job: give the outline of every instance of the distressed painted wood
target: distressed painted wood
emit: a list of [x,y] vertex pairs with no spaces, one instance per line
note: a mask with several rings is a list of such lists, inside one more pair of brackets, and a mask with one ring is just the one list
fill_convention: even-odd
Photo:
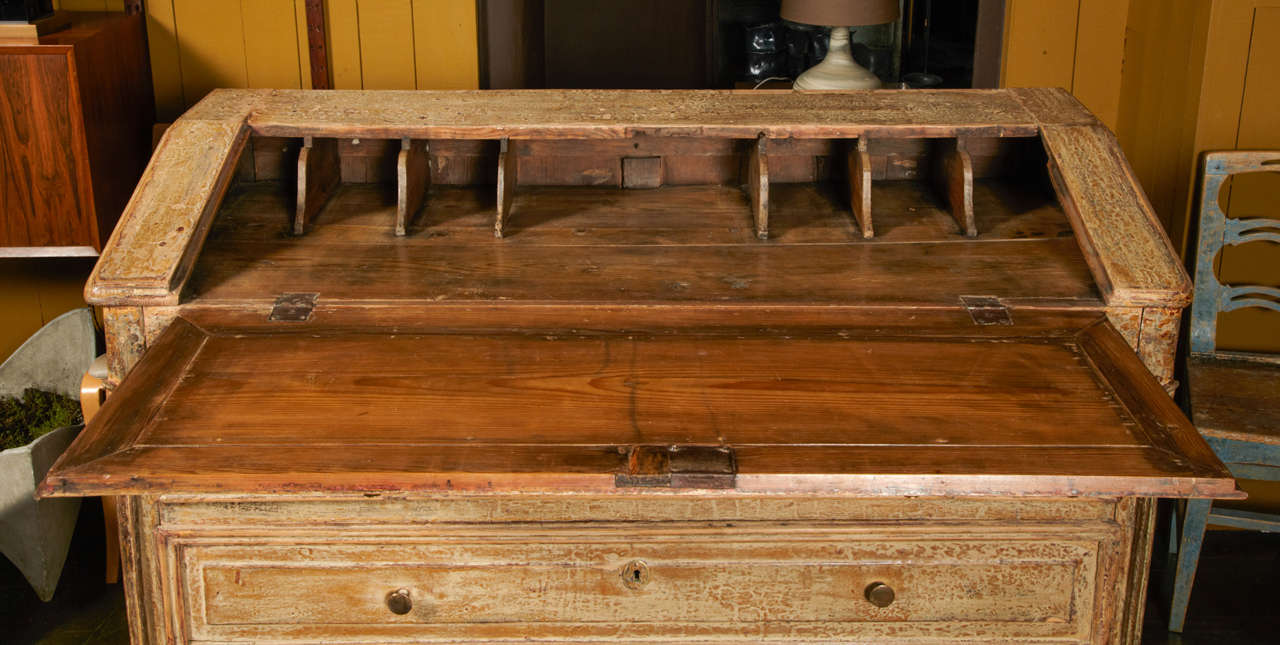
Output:
[[[278,136],[469,137],[623,137],[641,134],[680,136],[773,137],[855,138],[865,134],[907,137],[948,136],[1035,136],[1042,128],[1074,141],[1065,127],[1079,127],[1081,107],[1060,91],[914,92],[909,111],[893,107],[908,97],[886,92],[856,96],[840,94],[659,92],[391,93],[368,92],[314,96],[304,92],[229,90],[214,92],[182,118],[169,135],[182,141],[169,152],[163,144],[136,197],[167,205],[166,209],[151,208],[144,201],[127,208],[118,237],[128,250],[111,254],[98,268],[86,294],[94,301],[175,304],[225,186],[210,169],[223,167],[238,155],[245,129]],[[1186,280],[1176,262],[1163,261],[1158,229],[1150,225],[1149,210],[1130,178],[1126,188],[1112,195],[1114,208],[1087,208],[1078,225],[1085,230],[1080,238],[1109,305],[1148,304],[1167,296],[1172,307],[1185,298]],[[1134,248],[1097,243],[1114,237],[1106,229],[1137,235]],[[1142,278],[1131,285],[1118,266],[1131,259]],[[1119,159],[1112,140],[1091,151]],[[1046,143],[1055,157],[1068,147],[1046,135]],[[186,224],[169,228],[167,212],[176,209]],[[1094,199],[1071,199],[1071,192],[1063,204],[1095,204]],[[769,114],[753,125],[743,115]],[[179,185],[189,189],[173,195],[160,194]],[[220,129],[218,133],[189,131],[196,127]],[[208,182],[200,187],[185,187],[183,181]],[[1078,153],[1070,166],[1087,165]],[[575,114],[558,108],[567,105],[584,112]]]
[[598,90],[417,92],[386,90],[324,95],[281,89],[262,99],[249,120],[256,133],[272,136],[346,136],[383,139],[392,131],[415,138],[619,138],[643,133],[687,136],[691,135],[754,139],[761,133],[771,137],[849,138],[881,132],[912,136],[954,136],[959,132],[997,136],[1032,135],[1037,130],[1037,119],[1009,92],[963,91],[797,93],[792,91],[630,91]]
[[[1187,299],[1186,275],[1162,256],[1162,236],[1114,143],[1086,110],[1059,89],[832,93],[754,92],[214,92],[176,123],[85,292],[106,310],[117,391],[41,487],[44,494],[121,494],[126,589],[134,642],[613,640],[664,642],[707,640],[1137,642],[1157,496],[1239,497],[1228,473],[1167,396],[1177,316]],[[310,158],[321,141],[332,141],[326,211],[297,236],[290,165]],[[278,603],[284,585],[306,602]],[[274,315],[289,300],[306,315]],[[1011,324],[979,324],[989,314]]]
[[138,361],[147,347],[147,341],[143,319],[143,309],[138,307],[106,307],[103,311],[103,323],[108,361],[108,375],[105,385],[108,390],[113,390]]
[[1143,310],[1138,349],[1139,356],[1150,371],[1163,385],[1172,383],[1174,375],[1174,358],[1182,315],[1181,307],[1145,307]]
[[1062,204],[1073,223],[1081,249],[1108,304],[1120,306],[1144,305],[1185,306],[1190,300],[1190,280],[1125,160],[1113,135],[1102,126],[1044,126],[1042,135],[1050,160],[1050,173]]
[[1216,265],[1225,248],[1256,242],[1268,241],[1280,243],[1280,220],[1263,217],[1233,218],[1227,216],[1220,199],[1225,183],[1232,175],[1241,173],[1280,172],[1280,151],[1222,151],[1205,155],[1202,179],[1200,183],[1199,230],[1197,237],[1195,276],[1196,291],[1191,314],[1191,352],[1209,355],[1216,352],[1218,314],[1245,308],[1260,308],[1280,311],[1280,289],[1262,284],[1225,284],[1217,278]]
[[[1202,171],[1195,271],[1195,296],[1191,314],[1191,347],[1185,370],[1189,384],[1189,405],[1195,425],[1236,478],[1280,482],[1280,354],[1223,351],[1217,348],[1217,320],[1219,312],[1251,307],[1280,310],[1275,298],[1280,290],[1262,285],[1227,285],[1215,273],[1224,247],[1260,241],[1280,242],[1279,220],[1264,218],[1229,219],[1221,206],[1220,193],[1227,178],[1234,174],[1280,171],[1280,151],[1225,151],[1205,154]],[[1180,527],[1173,525],[1181,534],[1170,612],[1170,631],[1179,632],[1183,629],[1206,523],[1266,531],[1280,530],[1280,514],[1214,509],[1210,499],[1188,501]]]
[[[764,630],[780,641],[874,637],[883,642],[985,638],[989,641],[1105,642],[1112,639],[1118,624],[1107,610],[1103,585],[1125,578],[1128,513],[1112,499],[869,500],[827,495],[801,501],[738,494],[719,500],[691,497],[658,500],[642,495],[588,497],[483,494],[399,498],[215,497],[169,496],[139,499],[128,516],[132,534],[156,536],[134,549],[139,571],[180,570],[183,575],[159,581],[137,623],[148,640],[312,640],[372,633],[392,643],[437,638],[475,642],[512,637],[590,637],[663,643],[712,629],[728,638],[755,638]],[[523,595],[500,603],[491,592],[511,580],[498,578],[507,567],[543,590],[539,600]],[[311,589],[286,607],[263,594],[280,589],[274,579],[287,571],[290,587]],[[864,590],[877,581],[896,590],[895,601],[883,609],[868,602]],[[471,597],[470,609],[501,619],[475,622],[454,613],[455,603]],[[387,596],[404,589],[412,602],[406,614],[392,613]],[[312,536],[302,548],[282,544],[277,537],[306,528]],[[822,518],[822,532],[796,531],[796,519]],[[549,615],[542,599],[566,595],[580,600],[562,603]],[[773,620],[769,610],[811,618],[799,624]],[[985,604],[970,591],[979,587],[1007,602]],[[936,535],[929,526],[942,519],[951,526],[946,535]],[[192,620],[174,619],[188,607],[198,607]],[[518,524],[520,517],[535,519],[546,528]],[[728,622],[721,622],[723,606],[736,607]],[[641,562],[642,577],[623,578]],[[343,616],[346,627],[333,627],[334,615]],[[636,622],[637,613],[663,619]],[[201,582],[178,586],[177,579]]]
[[[655,534],[641,547],[629,536],[578,529],[579,541],[561,542],[568,536],[511,536],[509,544],[438,542],[429,538],[395,545],[335,543],[336,535],[317,538],[302,556],[291,546],[221,546],[214,540],[184,541],[179,563],[186,578],[204,582],[198,592],[189,587],[181,600],[193,609],[192,640],[289,639],[332,638],[342,624],[353,633],[382,633],[397,640],[417,637],[472,641],[519,637],[672,638],[710,628],[724,636],[760,633],[786,641],[818,637],[902,640],[925,635],[955,638],[983,633],[1002,639],[1063,637],[1083,642],[1093,628],[1096,538],[1068,541],[1059,536],[1028,536],[1016,542],[993,539],[963,543],[908,539],[891,533],[879,539],[836,533],[825,540],[795,541],[786,533],[744,527],[727,536],[723,531]],[[894,589],[899,599],[882,609],[861,596],[864,588],[878,581]],[[405,588],[414,602],[408,613],[398,616],[387,609],[386,594]],[[281,588],[290,588],[305,603],[273,603]],[[518,596],[492,593],[508,588],[539,588],[541,593]],[[627,566],[644,566],[629,576]]]

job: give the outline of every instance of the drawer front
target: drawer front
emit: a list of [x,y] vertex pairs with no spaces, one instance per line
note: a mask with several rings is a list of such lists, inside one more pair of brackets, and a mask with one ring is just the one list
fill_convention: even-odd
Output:
[[[295,544],[238,544],[206,539],[189,540],[177,547],[183,606],[187,607],[192,640],[385,641],[528,640],[775,638],[785,640],[884,640],[976,637],[1088,641],[1092,619],[1098,543],[1090,540],[877,538],[864,535],[672,535],[627,539],[579,534],[571,538],[546,535],[535,538],[307,538]],[[873,603],[866,592],[877,583],[893,591],[887,607]],[[883,604],[889,594],[882,588],[876,598]]]

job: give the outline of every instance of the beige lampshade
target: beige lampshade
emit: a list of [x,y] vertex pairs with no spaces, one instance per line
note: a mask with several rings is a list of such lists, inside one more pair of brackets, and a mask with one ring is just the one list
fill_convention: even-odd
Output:
[[792,22],[825,26],[857,26],[887,23],[899,18],[899,0],[783,0],[781,6],[781,17]]

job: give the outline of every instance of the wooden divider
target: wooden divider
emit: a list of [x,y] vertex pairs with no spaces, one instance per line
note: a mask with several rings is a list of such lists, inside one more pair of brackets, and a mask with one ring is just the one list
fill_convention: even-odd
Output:
[[503,238],[505,222],[510,216],[517,184],[517,170],[518,166],[516,154],[507,137],[501,139],[498,164],[497,189],[497,214],[495,224],[495,237]]
[[868,240],[874,236],[874,230],[871,213],[871,195],[872,165],[866,139],[861,137],[849,143],[847,151],[848,165],[848,177],[851,207],[854,217],[861,229],[862,237]]
[[[749,198],[753,227],[758,240],[770,239],[769,188],[771,177],[783,183],[793,182],[805,171],[796,160],[810,154],[820,156],[806,171],[815,179],[845,174],[851,213],[865,240],[875,236],[872,208],[872,184],[881,180],[928,181],[948,207],[963,236],[978,236],[974,204],[974,174],[991,172],[1011,163],[1009,153],[987,150],[988,145],[982,138],[973,142],[978,161],[970,154],[970,141],[964,137],[925,139],[878,139],[873,142],[866,137],[820,141],[780,139],[771,143],[763,132],[747,147],[745,191]],[[301,235],[344,178],[339,140],[305,137],[298,158],[298,198],[293,233]],[[424,208],[432,183],[457,183],[457,178],[433,177],[429,155],[453,149],[455,141],[441,140],[437,148],[426,140],[401,137],[396,160],[397,205],[394,235],[405,237],[415,217]],[[618,147],[615,179],[619,188],[657,188],[663,185],[667,157],[651,152],[665,152],[664,144],[645,141],[619,147],[608,141],[599,145]],[[500,139],[497,162],[495,237],[504,238],[510,218],[518,185],[518,157],[560,142],[522,141],[520,152],[507,137]],[[494,172],[492,158],[459,176]],[[697,150],[719,150],[703,142],[680,141],[678,146],[703,146]],[[830,162],[833,156],[845,155],[845,168]],[[769,154],[773,153],[776,168],[770,169]],[[640,151],[642,156],[625,155],[631,150]],[[376,147],[379,140],[360,142]],[[735,146],[723,150],[743,153]],[[607,158],[612,148],[599,153]],[[457,164],[449,164],[457,176]],[[530,181],[541,186],[538,176]],[[394,139],[380,143],[394,145]],[[536,175],[539,166],[530,166]]]
[[769,186],[766,137],[762,133],[757,139],[751,150],[748,163],[748,176],[747,189],[750,196],[756,234],[759,239],[763,240],[767,239],[769,234],[768,211],[768,190]]
[[429,148],[426,141],[414,141],[406,137],[401,139],[401,148],[397,160],[397,214],[395,226],[395,235],[403,237],[407,234],[407,229],[413,218],[423,206],[426,200],[426,194],[431,182],[429,162]]
[[339,185],[341,178],[341,170],[337,139],[316,139],[306,136],[299,154],[297,169],[297,186],[296,209],[293,230],[294,235],[302,235],[305,231],[307,223],[320,211]]
[[936,188],[946,201],[963,234],[969,237],[978,236],[973,203],[973,165],[963,138],[939,139],[934,144],[935,152],[933,156],[932,180]]

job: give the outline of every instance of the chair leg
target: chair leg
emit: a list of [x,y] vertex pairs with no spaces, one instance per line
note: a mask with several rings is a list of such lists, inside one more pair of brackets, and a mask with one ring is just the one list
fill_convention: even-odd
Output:
[[117,515],[117,497],[101,497],[104,515],[105,545],[105,583],[115,585],[119,580],[121,549],[119,538],[119,529]]
[[1191,591],[1201,550],[1207,520],[1213,501],[1209,499],[1189,499],[1186,504],[1186,508],[1182,521],[1178,551],[1178,557],[1169,618],[1169,631],[1182,632]]

